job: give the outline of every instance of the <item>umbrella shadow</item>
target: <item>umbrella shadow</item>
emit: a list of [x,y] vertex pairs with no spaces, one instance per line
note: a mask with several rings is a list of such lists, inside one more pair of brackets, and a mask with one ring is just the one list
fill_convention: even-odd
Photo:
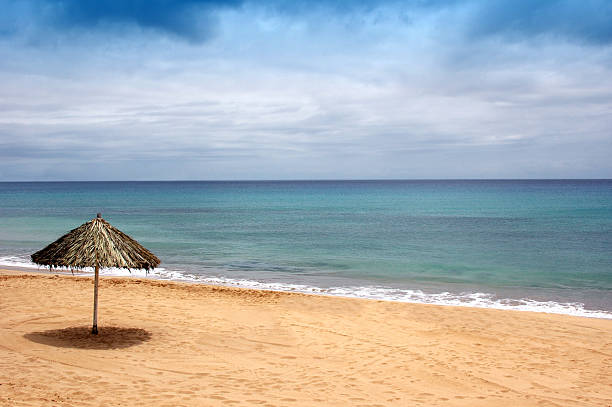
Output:
[[22,335],[27,339],[34,342],[57,347],[87,349],[97,349],[102,350],[126,348],[140,344],[150,340],[152,336],[151,333],[143,329],[111,326],[106,326],[100,327],[98,335],[91,335],[91,326],[79,326],[61,329],[32,332]]

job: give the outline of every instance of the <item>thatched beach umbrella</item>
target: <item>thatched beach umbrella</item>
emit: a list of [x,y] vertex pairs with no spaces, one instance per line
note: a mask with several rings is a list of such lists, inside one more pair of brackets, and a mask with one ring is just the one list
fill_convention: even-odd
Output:
[[99,268],[117,268],[150,270],[160,264],[160,260],[136,241],[111,225],[102,218],[99,212],[96,218],[72,230],[41,250],[31,255],[32,261],[37,264],[51,267],[67,267],[77,269],[82,269],[86,267],[95,267],[94,294],[94,308],[92,334],[97,334],[97,313]]

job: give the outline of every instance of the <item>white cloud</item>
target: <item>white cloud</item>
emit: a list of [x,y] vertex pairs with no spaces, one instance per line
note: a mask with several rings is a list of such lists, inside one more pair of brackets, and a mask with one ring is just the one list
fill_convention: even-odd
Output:
[[0,179],[208,179],[285,178],[611,177],[612,99],[610,48],[542,39],[505,42],[498,37],[467,42],[442,25],[447,12],[434,13],[406,24],[382,9],[357,24],[349,18],[286,15],[247,8],[220,13],[217,37],[199,46],[145,33],[125,39],[90,33],[75,41],[26,47],[17,39],[4,40],[0,45],[2,54],[15,56],[0,65],[0,146],[4,151],[0,165]]

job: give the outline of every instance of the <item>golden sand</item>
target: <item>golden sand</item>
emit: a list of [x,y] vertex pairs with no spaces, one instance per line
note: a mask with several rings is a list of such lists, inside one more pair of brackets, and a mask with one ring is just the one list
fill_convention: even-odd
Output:
[[612,406],[612,321],[537,313],[411,304],[284,293],[127,278],[101,278],[98,337],[89,335],[92,310],[92,278],[1,270],[0,275],[0,406],[421,406]]

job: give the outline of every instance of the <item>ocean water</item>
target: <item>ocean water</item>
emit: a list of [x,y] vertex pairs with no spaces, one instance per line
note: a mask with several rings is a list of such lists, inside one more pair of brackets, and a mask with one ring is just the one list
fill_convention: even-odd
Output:
[[[143,244],[161,258],[162,266],[150,273],[152,277],[240,286],[390,300],[552,312],[612,319],[612,180],[484,181],[337,181],[179,182],[100,182],[0,183],[0,265],[31,267],[29,255],[101,212],[105,219]],[[108,274],[130,274],[121,270],[104,270]]]

